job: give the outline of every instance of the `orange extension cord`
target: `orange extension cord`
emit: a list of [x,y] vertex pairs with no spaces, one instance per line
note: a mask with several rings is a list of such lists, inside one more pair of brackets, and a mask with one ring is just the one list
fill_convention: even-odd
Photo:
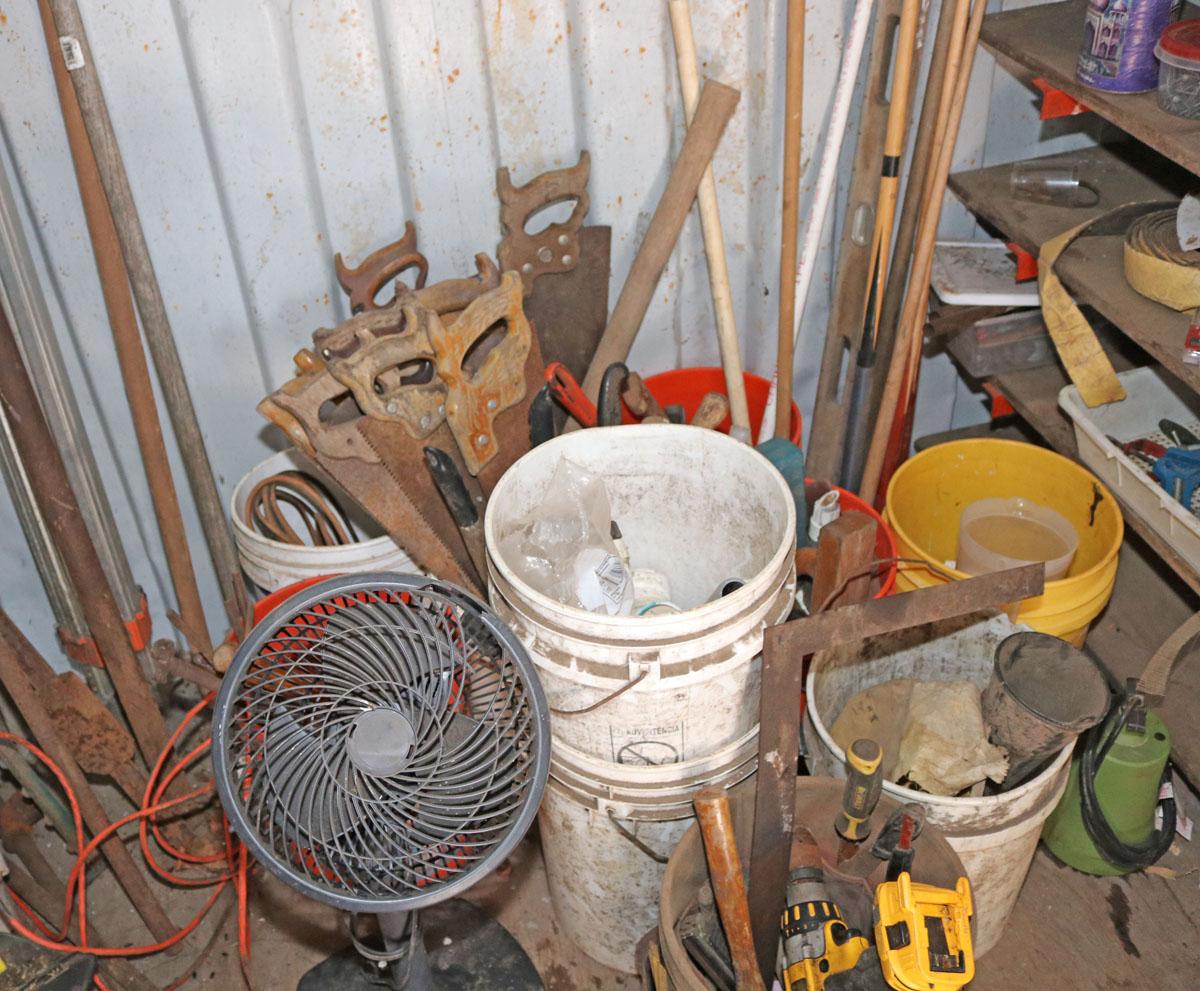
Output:
[[[64,952],[84,951],[99,957],[135,957],[158,953],[180,942],[196,929],[229,883],[233,884],[237,896],[238,941],[243,970],[248,973],[250,948],[248,906],[248,860],[246,848],[230,832],[226,821],[225,852],[203,857],[174,848],[162,835],[157,820],[159,814],[212,793],[210,784],[169,800],[162,797],[175,778],[211,748],[211,736],[185,754],[163,775],[168,759],[196,716],[216,697],[212,692],[189,710],[171,736],[152,770],[140,809],[115,821],[87,842],[75,793],[57,764],[35,744],[7,732],[0,732],[0,741],[23,747],[41,761],[55,776],[67,797],[73,819],[78,853],[68,879],[63,919],[56,932],[8,887],[7,893],[19,910],[42,932],[38,933],[13,914],[6,919],[13,931],[44,948]],[[215,886],[214,891],[195,916],[172,936],[158,943],[132,947],[96,947],[87,938],[85,869],[88,859],[101,844],[121,828],[135,821],[139,824],[139,844],[148,867],[166,883],[187,888]],[[215,864],[222,864],[221,873],[189,878],[175,874],[158,862],[150,841],[151,835],[162,852],[179,863],[212,869]],[[79,939],[77,945],[65,942],[75,909],[78,913]],[[94,980],[99,991],[110,991],[98,975]]]

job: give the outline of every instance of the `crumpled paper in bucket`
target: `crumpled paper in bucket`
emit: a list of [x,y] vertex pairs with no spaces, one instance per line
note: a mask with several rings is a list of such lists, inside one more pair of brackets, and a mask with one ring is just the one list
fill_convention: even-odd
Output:
[[930,794],[953,796],[987,779],[999,782],[1007,775],[1008,763],[1005,750],[989,743],[981,709],[979,688],[967,681],[918,681],[914,679],[898,679],[871,687],[853,696],[830,730],[838,745],[845,750],[856,739],[869,736],[882,746],[884,777],[893,782],[906,779]]

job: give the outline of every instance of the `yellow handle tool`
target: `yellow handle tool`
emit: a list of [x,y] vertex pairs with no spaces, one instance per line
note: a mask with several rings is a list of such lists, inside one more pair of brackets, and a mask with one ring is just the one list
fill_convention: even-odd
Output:
[[863,738],[854,741],[847,751],[845,768],[847,775],[841,810],[835,824],[835,829],[843,841],[839,847],[838,862],[845,860],[855,852],[856,845],[868,836],[870,831],[870,820],[880,797],[882,786],[882,749],[874,740]]

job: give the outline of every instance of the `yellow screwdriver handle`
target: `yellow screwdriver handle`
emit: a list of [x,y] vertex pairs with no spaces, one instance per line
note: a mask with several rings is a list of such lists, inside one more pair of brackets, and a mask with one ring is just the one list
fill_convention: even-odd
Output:
[[845,765],[847,776],[842,803],[842,809],[835,824],[836,831],[844,839],[851,842],[861,842],[870,832],[870,819],[878,802],[882,788],[882,748],[874,740],[863,738],[854,741],[847,752]]

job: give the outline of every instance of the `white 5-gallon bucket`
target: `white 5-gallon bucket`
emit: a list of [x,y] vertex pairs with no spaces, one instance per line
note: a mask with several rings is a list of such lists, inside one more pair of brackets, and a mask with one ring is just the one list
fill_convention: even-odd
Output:
[[[780,473],[755,450],[715,431],[672,425],[644,425],[580,430],[542,444],[518,460],[501,479],[490,497],[485,520],[491,604],[530,651],[552,709],[554,741],[601,760],[623,764],[670,764],[708,756],[746,736],[757,725],[763,628],[786,619],[794,596],[795,513],[791,494]],[[651,568],[665,575],[680,613],[639,617],[602,615],[559,603],[526,584],[500,554],[500,539],[540,501],[562,458],[603,479],[634,568]],[[722,582],[735,576],[746,584],[723,598],[707,601]]]
[[[402,548],[348,498],[324,472],[298,451],[291,449],[274,455],[259,464],[240,480],[233,492],[230,505],[236,547],[241,567],[252,583],[265,594],[309,577],[352,572],[389,572],[415,573],[420,570]],[[266,538],[245,523],[246,505],[255,486],[269,476],[286,471],[300,471],[319,480],[346,512],[356,532],[366,539],[342,546],[320,547],[287,544]]]
[[557,922],[571,940],[594,959],[624,973],[634,973],[637,941],[657,923],[659,895],[669,853],[694,821],[691,796],[706,785],[732,786],[752,775],[756,762],[757,731],[709,758],[668,766],[632,766],[600,762],[564,747],[557,747],[552,758],[550,776],[539,814],[539,830]]
[[[844,754],[828,730],[853,696],[877,684],[901,678],[971,681],[983,690],[992,674],[994,648],[1007,636],[1026,627],[1014,625],[1006,616],[974,616],[919,627],[815,654],[805,683],[808,703],[803,721],[812,774],[844,777]],[[1072,748],[1069,744],[1041,774],[1009,792],[981,797],[941,797],[884,782],[884,790],[901,802],[918,802],[960,857],[970,879],[974,903],[975,953],[981,956],[997,943],[1006,925],[1034,855],[1044,821],[1054,809],[1066,787]]]

